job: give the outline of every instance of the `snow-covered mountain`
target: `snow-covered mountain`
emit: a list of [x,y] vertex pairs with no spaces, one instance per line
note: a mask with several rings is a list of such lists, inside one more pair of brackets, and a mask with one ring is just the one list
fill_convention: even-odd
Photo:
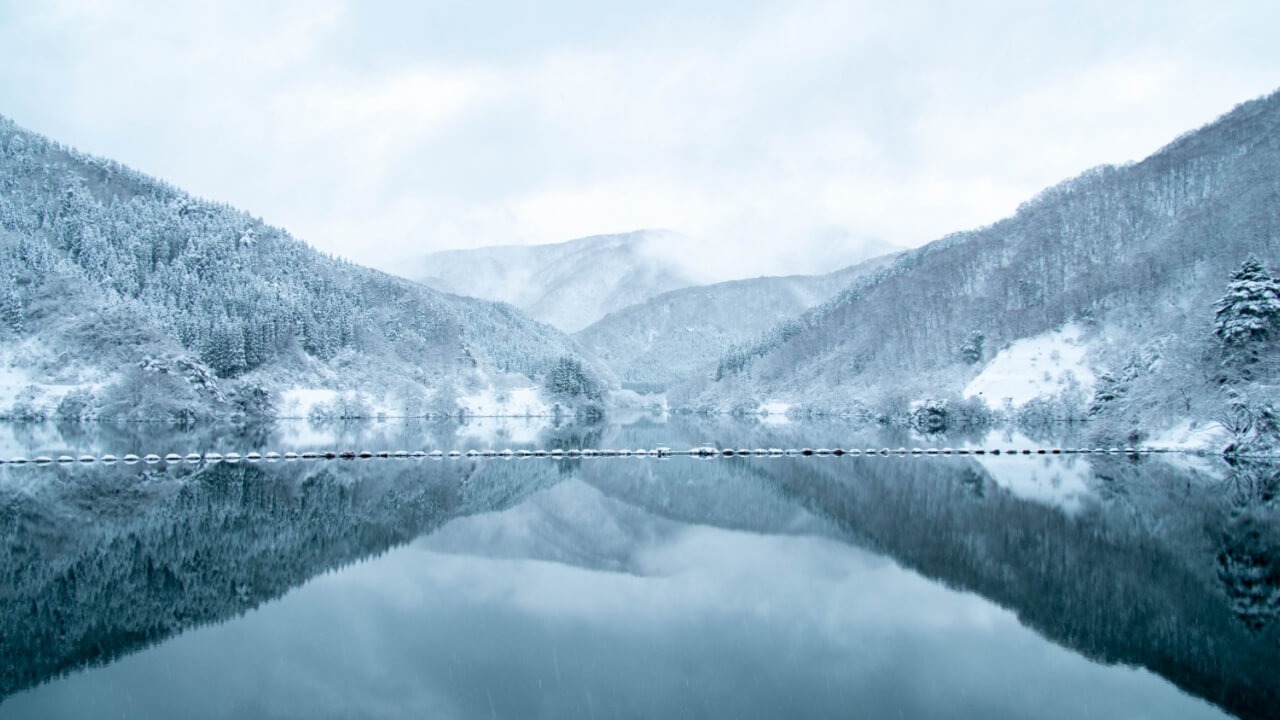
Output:
[[[1274,269],[1280,255],[1280,92],[1242,105],[1210,125],[1183,136],[1145,160],[1133,165],[1100,167],[1050,189],[1023,205],[1013,217],[979,230],[954,234],[907,254],[796,320],[775,327],[750,345],[724,354],[713,380],[697,380],[673,395],[673,400],[690,405],[730,408],[781,400],[827,410],[902,411],[913,399],[959,399],[966,388],[994,388],[1002,397],[984,400],[999,407],[1018,383],[1040,382],[1073,411],[1115,416],[1132,437],[1183,418],[1211,418],[1223,408],[1223,345],[1211,330],[1216,306],[1233,272],[1252,254]],[[1275,376],[1259,377],[1255,368],[1250,393],[1274,385]],[[981,378],[992,367],[998,371],[1017,370],[1019,378]],[[1015,361],[1043,356],[1042,366]]]
[[0,417],[126,417],[136,419],[175,419],[287,412],[342,416],[419,415],[520,398],[519,413],[544,410],[557,399],[535,389],[538,384],[556,383],[562,395],[599,395],[591,364],[577,358],[577,344],[558,331],[529,319],[510,306],[443,294],[408,281],[322,255],[281,230],[226,206],[204,201],[115,163],[68,149],[0,118]]
[[401,274],[435,289],[455,294],[509,303],[535,318],[567,332],[577,332],[604,315],[664,292],[705,282],[703,275],[679,262],[675,255],[686,239],[675,232],[646,230],[623,234],[594,236],[555,244],[528,246],[498,246],[467,250],[450,250],[430,254],[409,263]]
[[671,291],[609,314],[574,335],[576,339],[613,370],[625,385],[664,387],[687,378],[699,371],[714,372],[716,361],[735,344],[750,342],[767,330],[827,300],[858,278],[887,266],[894,256],[884,256],[827,274],[814,276],[769,277],[732,281]]
[[826,268],[842,267],[901,249],[880,241],[853,237],[836,229],[799,237],[771,248],[752,248],[729,254],[679,233],[665,230],[642,230],[623,234],[593,236],[554,244],[523,246],[503,246],[436,252],[405,263],[400,275],[450,293],[510,303],[535,318],[570,333],[577,333],[607,315],[674,290],[758,275],[744,268],[776,263],[785,265],[784,273],[824,273]]

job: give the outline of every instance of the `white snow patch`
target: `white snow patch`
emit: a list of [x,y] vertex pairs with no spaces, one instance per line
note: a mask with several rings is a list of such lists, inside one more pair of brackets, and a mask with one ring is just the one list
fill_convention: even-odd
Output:
[[[1150,447],[1174,450],[1179,452],[1157,454],[1153,456],[1160,462],[1172,467],[1217,478],[1226,477],[1226,467],[1217,453],[1231,441],[1231,435],[1219,422],[1188,419],[1151,438],[1143,444]],[[1196,454],[1204,451],[1212,454],[1206,455]]]
[[1206,450],[1216,451],[1230,443],[1230,434],[1219,422],[1187,419],[1175,426],[1151,438],[1143,444],[1151,447],[1191,451]]
[[403,410],[397,404],[392,397],[388,396],[378,399],[369,396],[370,416],[374,418],[383,419],[395,417],[399,417],[403,414]]
[[331,389],[294,387],[280,392],[277,417],[286,419],[309,418],[339,418],[343,417],[372,418],[396,417],[400,412],[393,399],[376,397],[367,392],[359,391],[336,391]]
[[1092,394],[1095,377],[1086,360],[1089,344],[1082,339],[1083,329],[1073,322],[1059,330],[1020,340],[998,353],[987,366],[963,391],[965,397],[981,397],[990,408],[1019,407],[1037,398],[1059,396],[1068,391],[1077,390],[1086,398]]
[[[321,388],[293,387],[279,392],[278,418],[342,417],[346,413],[356,413],[357,417],[376,418],[399,417],[403,412],[401,403],[392,395],[378,397],[363,391],[339,391]],[[516,387],[503,390],[490,386],[460,397],[456,401],[457,407],[470,417],[528,417],[553,415],[550,406],[543,400],[537,387]]]
[[552,414],[551,408],[541,397],[536,387],[518,387],[500,391],[490,387],[468,395],[459,397],[457,403],[467,416],[476,417],[524,417],[547,416]]
[[612,413],[620,411],[636,411],[646,416],[658,416],[665,417],[670,410],[666,394],[662,393],[641,394],[635,391],[623,389],[610,392],[608,406]]
[[31,377],[24,369],[0,366],[0,409],[6,409],[11,408],[17,398],[28,386],[32,385]]
[[286,390],[282,390],[279,394],[278,416],[282,418],[307,418],[311,416],[313,410],[318,406],[331,403],[339,396],[337,391],[327,389],[294,387]]
[[103,382],[65,383],[39,382],[29,368],[13,363],[12,354],[6,353],[0,357],[0,413],[12,411],[19,402],[26,408],[46,416],[52,416],[62,401],[69,393],[82,387],[95,391],[102,387]]

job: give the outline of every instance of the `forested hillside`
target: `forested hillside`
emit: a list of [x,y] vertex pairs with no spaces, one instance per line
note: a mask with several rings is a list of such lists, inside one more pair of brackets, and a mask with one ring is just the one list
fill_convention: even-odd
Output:
[[1264,392],[1276,378],[1232,369],[1228,350],[1213,332],[1215,309],[1233,273],[1252,255],[1271,268],[1280,260],[1280,93],[1243,104],[1207,127],[1182,136],[1143,162],[1121,167],[1103,166],[1049,189],[1023,205],[1013,217],[975,231],[951,235],[906,255],[883,271],[859,281],[830,302],[722,356],[716,380],[686,386],[679,399],[686,404],[719,407],[749,406],[775,396],[829,411],[904,404],[911,400],[954,397],[1003,349],[1020,340],[1068,326],[1079,326],[1104,397],[1082,397],[1077,410],[1095,400],[1094,415],[1124,416],[1127,424],[1165,423],[1176,417],[1211,417],[1220,411],[1226,388],[1243,375],[1249,392]]
[[450,408],[454,395],[498,382],[517,384],[544,377],[559,358],[576,354],[572,340],[504,305],[448,296],[387,275],[320,254],[283,231],[229,207],[198,199],[111,161],[87,156],[0,120],[0,413],[19,416],[123,416],[165,419],[245,412],[270,413],[274,394],[293,387],[365,392],[369,401],[409,415]]
[[767,277],[718,283],[671,291],[609,314],[574,335],[589,351],[612,368],[622,382],[646,389],[661,389],[686,379],[696,373],[710,374],[719,358],[734,345],[749,342],[779,323],[794,318],[829,299],[856,279],[889,265],[893,256],[884,256],[820,276]]

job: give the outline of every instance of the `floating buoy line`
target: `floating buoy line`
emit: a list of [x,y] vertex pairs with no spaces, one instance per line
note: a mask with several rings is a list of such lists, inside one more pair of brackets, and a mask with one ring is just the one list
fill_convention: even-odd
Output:
[[282,462],[337,460],[408,459],[454,460],[478,458],[521,459],[529,458],[564,459],[610,458],[619,457],[664,459],[674,457],[691,457],[704,459],[746,457],[871,457],[1119,455],[1133,456],[1160,453],[1211,454],[1207,452],[1155,447],[1039,448],[987,449],[955,448],[800,448],[725,448],[703,446],[678,451],[667,447],[632,449],[521,449],[383,451],[323,450],[275,452],[213,452],[180,454],[68,455],[0,458],[0,465],[27,466],[114,464],[189,464]]

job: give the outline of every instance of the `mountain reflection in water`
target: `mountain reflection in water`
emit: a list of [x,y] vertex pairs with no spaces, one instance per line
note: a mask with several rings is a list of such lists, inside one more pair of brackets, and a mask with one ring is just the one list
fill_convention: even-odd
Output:
[[[1280,717],[1280,568],[1277,469],[1265,465],[1213,466],[1108,456],[1081,458],[887,458],[483,460],[0,468],[0,690],[4,717],[74,717],[114,708],[126,717],[287,717],[844,716],[849,714],[964,717],[1019,716]],[[674,446],[671,427],[565,429],[538,442],[629,447]],[[781,445],[795,428],[752,428],[740,444]],[[836,446],[840,429],[809,429],[815,445]],[[725,428],[679,432],[692,445]]]

